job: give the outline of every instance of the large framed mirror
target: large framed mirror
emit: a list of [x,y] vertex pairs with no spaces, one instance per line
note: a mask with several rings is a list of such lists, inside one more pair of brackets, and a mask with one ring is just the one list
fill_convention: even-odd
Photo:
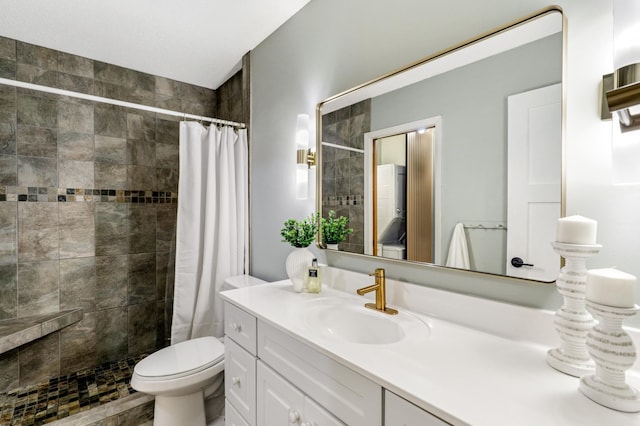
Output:
[[556,220],[564,214],[563,135],[563,89],[564,20],[561,10],[552,7],[429,57],[321,102],[317,109],[317,208],[325,218],[332,209],[337,216],[346,216],[353,231],[339,246],[339,251],[492,274],[518,277],[539,282],[552,282],[557,277],[561,261],[549,244],[555,239]]

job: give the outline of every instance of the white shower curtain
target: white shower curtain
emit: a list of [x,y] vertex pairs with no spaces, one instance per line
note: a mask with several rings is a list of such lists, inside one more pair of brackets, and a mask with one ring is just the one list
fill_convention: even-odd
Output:
[[236,130],[227,126],[220,128],[213,125],[207,128],[196,122],[180,122],[180,172],[179,179],[174,304],[171,338],[172,344],[202,336],[222,337],[223,333],[223,304],[217,293],[222,287],[225,278],[248,272],[248,161],[246,129]]

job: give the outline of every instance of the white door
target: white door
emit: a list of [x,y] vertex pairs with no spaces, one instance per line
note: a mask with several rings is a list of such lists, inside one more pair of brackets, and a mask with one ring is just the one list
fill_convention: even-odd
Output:
[[[548,281],[556,280],[560,267],[560,258],[553,250],[550,244],[555,238],[557,221],[561,213],[561,180],[562,136],[561,83],[508,97],[508,215],[506,275]],[[524,266],[514,268],[512,261],[517,264],[520,258]]]

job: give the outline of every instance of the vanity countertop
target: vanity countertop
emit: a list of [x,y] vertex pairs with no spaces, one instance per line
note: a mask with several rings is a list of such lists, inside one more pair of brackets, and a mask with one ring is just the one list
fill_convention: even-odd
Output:
[[[510,318],[538,315],[537,310],[478,299],[479,304],[498,304],[492,307],[493,318],[478,319],[479,328],[464,325],[434,316],[412,312],[430,325],[430,332],[422,338],[408,339],[389,345],[375,345],[339,342],[308,331],[301,319],[301,305],[303,301],[321,297],[340,297],[353,298],[364,304],[365,298],[324,286],[321,295],[294,292],[289,280],[259,286],[222,292],[223,298],[277,328],[435,415],[452,424],[489,425],[515,424],[520,425],[640,425],[640,414],[623,413],[606,408],[591,401],[578,390],[579,380],[552,369],[545,361],[546,353],[551,346],[528,339],[530,332],[523,332],[524,339],[506,337],[500,334],[481,330],[487,322],[511,323],[506,327],[519,325]],[[428,292],[434,303],[459,305],[462,310],[471,303],[469,296],[441,292],[444,299],[438,301],[438,290],[424,289],[404,283],[397,283],[396,288],[402,288],[405,295],[414,292]],[[636,370],[627,372],[628,383],[640,390],[640,376]],[[393,306],[393,298],[399,300],[397,291],[391,295],[389,304]],[[547,328],[551,322],[547,320],[537,321]],[[554,335],[556,330],[551,329],[547,333]]]

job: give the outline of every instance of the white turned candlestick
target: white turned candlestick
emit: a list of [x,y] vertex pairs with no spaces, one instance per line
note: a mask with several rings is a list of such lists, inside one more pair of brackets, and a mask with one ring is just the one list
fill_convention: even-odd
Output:
[[587,271],[586,266],[586,259],[595,255],[601,250],[601,245],[590,245],[568,244],[557,242],[552,242],[553,249],[566,260],[565,265],[560,272],[556,282],[557,287],[564,300],[561,308],[556,312],[554,321],[555,327],[561,339],[561,344],[559,348],[552,349],[547,352],[547,363],[554,368],[564,373],[577,377],[595,372],[595,364],[589,355],[586,345],[587,335],[595,323],[590,313],[586,311],[585,300]]
[[587,307],[592,314],[599,319],[599,323],[588,333],[587,340],[588,352],[595,361],[596,365],[595,374],[585,376],[580,379],[580,390],[590,399],[606,407],[625,412],[640,412],[640,395],[638,391],[626,383],[625,371],[633,366],[637,356],[633,340],[622,328],[622,324],[625,319],[634,316],[640,309],[636,304],[631,308],[612,307],[587,300]]

